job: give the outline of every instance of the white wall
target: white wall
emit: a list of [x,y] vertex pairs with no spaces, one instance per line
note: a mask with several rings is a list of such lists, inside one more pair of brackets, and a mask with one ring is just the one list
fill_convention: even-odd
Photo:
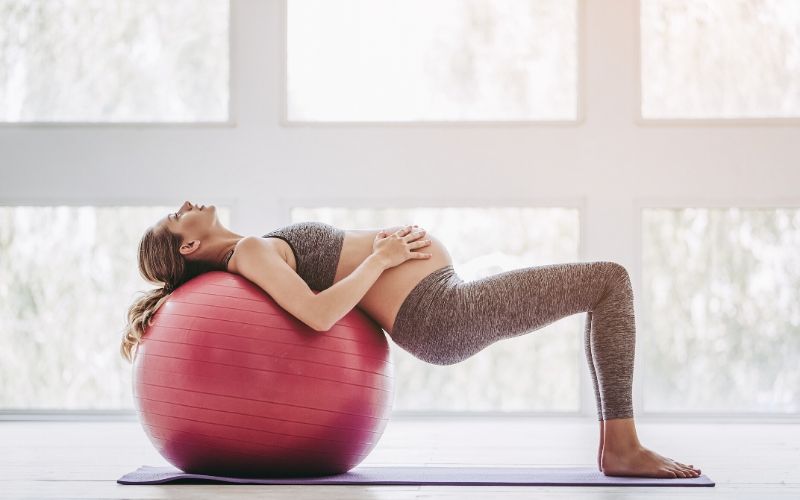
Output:
[[[228,125],[1,125],[0,130],[0,204],[178,204],[186,199],[207,204],[235,201],[232,228],[241,234],[260,234],[289,220],[284,199],[302,198],[356,206],[364,199],[401,201],[411,206],[510,200],[549,205],[576,199],[584,204],[582,260],[617,260],[630,270],[635,292],[639,285],[637,203],[683,206],[799,206],[800,198],[800,120],[700,122],[687,124],[639,123],[638,0],[587,0],[581,2],[581,92],[583,120],[575,125],[527,124],[282,125],[284,109],[284,0],[232,0],[232,123]],[[589,409],[594,404],[589,391],[584,391]]]

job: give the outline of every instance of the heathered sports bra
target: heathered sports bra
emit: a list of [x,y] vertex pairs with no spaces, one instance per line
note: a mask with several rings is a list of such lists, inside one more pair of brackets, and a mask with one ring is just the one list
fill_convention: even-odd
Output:
[[[292,249],[297,266],[297,273],[308,285],[312,290],[321,291],[330,287],[333,283],[343,244],[345,231],[327,223],[311,221],[294,223],[274,230],[262,236],[264,238],[274,237],[286,241]],[[223,259],[223,265],[225,270],[234,250],[232,248]]]

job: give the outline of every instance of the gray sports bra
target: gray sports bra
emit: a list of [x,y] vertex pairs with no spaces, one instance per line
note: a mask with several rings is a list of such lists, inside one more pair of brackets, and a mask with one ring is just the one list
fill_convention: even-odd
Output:
[[[267,238],[272,237],[282,239],[288,243],[294,255],[297,266],[297,273],[308,285],[312,290],[321,291],[330,287],[333,283],[343,244],[345,231],[334,226],[326,223],[312,221],[295,223],[273,230],[261,237]],[[232,248],[225,256],[223,260],[223,269],[226,269],[234,250]]]

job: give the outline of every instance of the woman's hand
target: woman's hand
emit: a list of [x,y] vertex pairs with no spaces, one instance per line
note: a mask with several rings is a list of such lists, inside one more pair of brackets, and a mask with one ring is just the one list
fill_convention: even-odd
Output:
[[373,253],[381,256],[387,263],[386,269],[399,265],[410,259],[423,259],[430,258],[433,254],[417,252],[413,250],[432,244],[429,239],[421,239],[426,232],[424,229],[412,232],[418,226],[414,225],[410,225],[390,234],[383,230],[379,231],[373,243]]

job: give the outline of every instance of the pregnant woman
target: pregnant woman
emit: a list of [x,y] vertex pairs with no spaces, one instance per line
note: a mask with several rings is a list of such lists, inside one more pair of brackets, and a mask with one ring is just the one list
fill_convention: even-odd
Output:
[[427,363],[451,365],[469,358],[495,342],[532,332],[570,315],[586,312],[585,353],[592,377],[600,426],[597,466],[606,476],[697,477],[701,470],[660,455],[640,444],[633,419],[632,386],[635,339],[635,325],[632,288],[626,268],[608,260],[521,268],[466,282],[455,273],[448,250],[435,236],[416,226],[400,226],[377,230],[345,230],[320,222],[301,222],[282,227],[260,237],[239,235],[223,226],[217,218],[215,205],[197,206],[186,201],[177,212],[169,214],[147,229],[139,245],[139,271],[146,280],[165,284],[139,298],[130,309],[120,352],[129,362],[149,320],[171,291],[203,271],[220,270],[240,274],[265,290],[280,306],[315,330],[325,332],[356,305],[373,318],[401,348]]

